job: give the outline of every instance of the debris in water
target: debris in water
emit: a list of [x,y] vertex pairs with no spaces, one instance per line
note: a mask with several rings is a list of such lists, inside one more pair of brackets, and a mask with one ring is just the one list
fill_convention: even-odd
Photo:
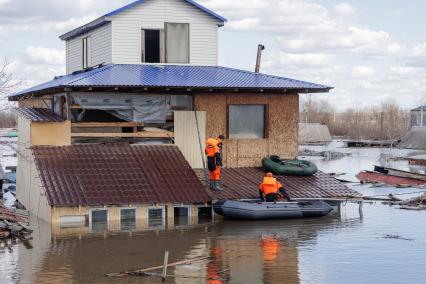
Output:
[[387,234],[382,238],[389,239],[396,239],[410,241],[414,241],[414,239],[402,237],[398,235],[393,235]]

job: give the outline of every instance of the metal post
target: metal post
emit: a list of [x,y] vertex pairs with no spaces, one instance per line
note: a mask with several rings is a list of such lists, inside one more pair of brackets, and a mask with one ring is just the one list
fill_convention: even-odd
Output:
[[423,113],[423,106],[421,106],[421,107],[420,111],[421,109],[420,115],[421,113],[420,118],[420,126],[423,127],[424,126]]
[[164,258],[163,266],[162,277],[162,281],[165,281],[166,280],[167,272],[168,261],[169,251],[165,251]]
[[263,44],[259,44],[258,46],[256,62],[255,71],[257,73],[259,73],[260,69],[261,57],[262,52],[265,48],[265,46]]

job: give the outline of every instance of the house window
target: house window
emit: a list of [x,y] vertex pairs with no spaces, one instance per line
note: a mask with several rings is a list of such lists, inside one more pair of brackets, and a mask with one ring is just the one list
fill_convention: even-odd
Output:
[[211,223],[213,220],[213,210],[211,206],[202,206],[198,207],[198,215],[197,213],[198,220],[198,224]]
[[121,208],[120,211],[120,229],[124,231],[136,230],[136,209],[132,208]]
[[103,232],[108,230],[108,210],[106,209],[92,209],[90,213],[90,218],[91,230],[95,232]]
[[174,207],[174,225],[177,226],[182,226],[189,225],[190,223],[190,207]]
[[265,121],[266,105],[229,105],[228,112],[228,135],[230,139],[254,139],[265,138]]
[[159,29],[142,29],[142,55],[142,62],[153,63],[161,63],[165,62],[170,63],[189,63],[189,24],[185,23],[165,23],[165,30]]
[[91,61],[91,41],[90,37],[86,37],[82,39],[82,63],[83,69],[90,67]]
[[162,60],[163,54],[163,31],[158,29],[142,29],[142,62],[153,63],[159,63],[165,61]]
[[189,24],[185,23],[165,23],[165,28],[166,38],[165,42],[166,48],[166,63],[189,63]]
[[151,227],[160,227],[164,226],[164,221],[165,217],[164,212],[164,208],[162,207],[160,208],[149,208],[148,211],[148,226]]

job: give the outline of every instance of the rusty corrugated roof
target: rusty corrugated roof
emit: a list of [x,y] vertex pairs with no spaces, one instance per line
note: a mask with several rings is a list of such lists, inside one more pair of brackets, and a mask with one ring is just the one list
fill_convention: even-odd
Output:
[[[303,177],[295,176],[277,176],[277,178],[283,185],[292,198],[338,198],[359,197],[361,194],[349,188],[344,184],[329,175],[319,171],[315,175]],[[262,168],[223,168],[221,185],[225,191],[221,192],[210,192],[213,199],[235,199],[258,198],[258,187],[263,178],[264,174]],[[197,171],[197,175],[203,180],[203,172]]]
[[139,145],[117,144],[93,145],[75,145],[58,147],[44,146],[33,147],[33,152],[37,168],[49,202],[50,206],[94,206],[115,204],[119,205],[136,204],[171,203],[198,203],[209,202],[211,198],[205,188],[201,183],[192,169],[176,146],[166,145]]
[[18,108],[17,110],[20,115],[21,113],[24,117],[33,122],[60,122],[65,121],[59,115],[55,113],[51,110],[47,108]]
[[11,209],[6,207],[0,202],[0,220],[4,220],[14,222],[26,222],[28,221],[28,217],[21,214],[15,212]]

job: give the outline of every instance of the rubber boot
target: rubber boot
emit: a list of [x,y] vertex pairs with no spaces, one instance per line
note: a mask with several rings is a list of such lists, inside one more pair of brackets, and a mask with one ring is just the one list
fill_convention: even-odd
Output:
[[211,179],[209,182],[209,189],[213,191],[215,190],[215,181]]
[[220,186],[220,182],[221,181],[217,180],[215,182],[215,189],[219,191],[223,191],[223,190]]

